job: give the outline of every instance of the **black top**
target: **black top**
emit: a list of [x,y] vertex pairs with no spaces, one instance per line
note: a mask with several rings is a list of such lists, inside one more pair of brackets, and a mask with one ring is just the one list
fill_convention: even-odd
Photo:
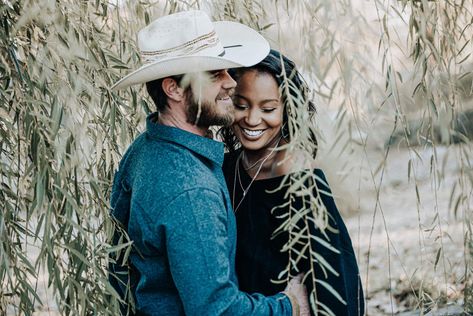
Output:
[[[241,165],[239,167],[240,179],[235,178],[235,165],[240,151],[225,155],[223,168],[231,198],[236,209],[237,229],[237,241],[236,268],[240,290],[250,293],[255,292],[270,295],[283,291],[286,286],[285,282],[274,283],[283,270],[287,267],[289,258],[288,253],[280,251],[289,238],[286,232],[273,236],[274,231],[284,222],[285,218],[277,218],[288,211],[287,207],[278,207],[288,201],[289,197],[285,197],[287,185],[278,190],[285,176],[281,176],[267,179],[255,180],[238,208],[243,195],[242,186],[246,189],[251,181],[250,177]],[[317,279],[330,284],[347,304],[342,303],[319,282],[316,286],[316,295],[319,302],[329,307],[335,315],[364,315],[364,301],[357,263],[349,234],[335,204],[323,172],[319,169],[313,169],[313,178],[320,193],[320,197],[329,214],[329,224],[334,230],[326,229],[323,235],[313,222],[309,222],[311,235],[321,238],[340,251],[340,255],[313,241],[311,247],[340,275],[338,276],[326,269],[321,268],[317,262],[313,262]],[[308,270],[309,260],[302,260],[298,267],[301,271]],[[297,209],[301,208],[302,202],[301,198],[296,198],[293,204]],[[309,277],[306,283],[309,294],[313,287]]]

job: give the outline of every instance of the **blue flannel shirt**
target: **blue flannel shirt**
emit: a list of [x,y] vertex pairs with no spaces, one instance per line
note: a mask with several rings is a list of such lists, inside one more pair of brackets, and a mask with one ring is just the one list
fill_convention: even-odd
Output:
[[[147,118],[147,130],[137,138],[126,152],[115,175],[111,199],[112,216],[122,223],[134,244],[133,249],[129,257],[129,263],[132,268],[129,276],[137,314],[142,315],[291,315],[291,303],[283,293],[268,297],[258,294],[239,292],[235,269],[236,224],[222,170],[223,156],[223,144],[182,130],[153,122],[154,113]],[[111,264],[112,273],[120,270],[120,266]],[[123,295],[123,286],[115,284],[115,288]]]

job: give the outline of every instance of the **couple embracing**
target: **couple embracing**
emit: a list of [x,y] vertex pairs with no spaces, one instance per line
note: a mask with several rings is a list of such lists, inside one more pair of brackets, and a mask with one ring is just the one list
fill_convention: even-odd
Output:
[[[308,98],[306,85],[292,61],[270,48],[268,42],[255,31],[239,23],[224,21],[212,22],[203,11],[185,11],[157,19],[138,33],[138,45],[144,65],[117,82],[112,88],[119,89],[135,84],[146,83],[147,90],[156,105],[156,112],[148,116],[145,130],[131,145],[125,154],[115,175],[111,199],[111,214],[133,242],[132,251],[124,265],[120,260],[112,261],[110,268],[110,281],[125,301],[133,299],[134,310],[124,303],[122,313],[141,315],[310,315],[308,292],[315,291],[317,307],[327,306],[335,315],[362,315],[364,307],[357,265],[349,235],[330,194],[321,195],[328,213],[331,230],[322,234],[313,223],[311,233],[325,239],[335,251],[323,257],[337,273],[322,271],[318,277],[338,293],[338,298],[324,286],[308,289],[303,280],[305,266],[311,263],[302,261],[299,274],[284,284],[273,282],[288,264],[288,254],[279,250],[289,237],[283,234],[273,239],[273,232],[281,223],[281,216],[276,216],[272,210],[285,203],[287,196],[281,182],[288,173],[293,172],[297,154],[280,148],[290,141],[287,129],[290,112],[284,107],[290,92],[280,88],[286,79],[302,92],[308,112],[316,110]],[[330,192],[322,172],[314,167],[314,177],[324,192]],[[219,133],[223,143],[208,136],[209,126],[222,126]]]

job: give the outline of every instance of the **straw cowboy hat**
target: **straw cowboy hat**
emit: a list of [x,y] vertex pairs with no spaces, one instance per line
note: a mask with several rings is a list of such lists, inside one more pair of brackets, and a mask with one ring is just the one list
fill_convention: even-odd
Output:
[[212,22],[205,12],[196,10],[194,11],[185,11],[161,17],[152,22],[138,33],[137,42],[142,58],[143,65],[123,78],[113,85],[111,89],[119,89],[129,86],[171,76],[194,72],[209,71],[223,69],[252,66],[266,57],[269,52],[269,43],[257,32],[243,24],[227,21]]

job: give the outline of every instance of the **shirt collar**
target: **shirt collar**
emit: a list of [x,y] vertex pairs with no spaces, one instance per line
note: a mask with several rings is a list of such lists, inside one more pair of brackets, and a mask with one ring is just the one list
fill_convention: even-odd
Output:
[[220,166],[223,164],[224,152],[223,143],[204,137],[195,134],[178,128],[164,125],[163,125],[152,120],[159,114],[153,113],[146,118],[146,133],[153,138],[175,143],[180,145],[214,162]]

